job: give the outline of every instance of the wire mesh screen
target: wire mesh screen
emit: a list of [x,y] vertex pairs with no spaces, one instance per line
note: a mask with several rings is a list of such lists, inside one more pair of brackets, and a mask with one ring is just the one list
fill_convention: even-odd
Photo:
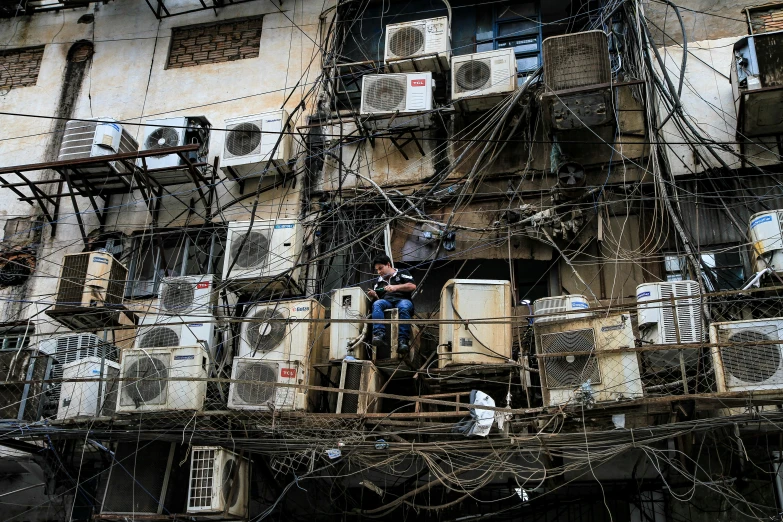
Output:
[[214,470],[216,453],[215,449],[199,448],[195,448],[192,453],[188,503],[188,510],[202,510],[212,508],[212,495],[215,484]]
[[[361,388],[362,375],[364,367],[359,362],[358,364],[344,363],[344,368],[346,373],[343,386],[345,389],[358,390]],[[342,413],[357,413],[358,409],[359,396],[354,394],[343,394],[342,405]]]
[[607,36],[601,31],[589,31],[547,38],[543,43],[543,56],[545,81],[549,90],[555,91],[611,83],[611,69],[609,57]]
[[60,280],[59,285],[55,308],[61,308],[75,306],[81,306],[85,282],[89,260],[89,253],[84,254],[72,255],[64,257],[63,262],[62,276]]
[[552,388],[573,387],[589,380],[594,383],[600,382],[600,374],[597,360],[593,354],[595,347],[594,333],[592,329],[581,329],[583,330],[566,331],[559,333],[540,335],[541,353],[546,354],[573,352],[578,354],[559,357],[545,358],[544,365],[547,387]]

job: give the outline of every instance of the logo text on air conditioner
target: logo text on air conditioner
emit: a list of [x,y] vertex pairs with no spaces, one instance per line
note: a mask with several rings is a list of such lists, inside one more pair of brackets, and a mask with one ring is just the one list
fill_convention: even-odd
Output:
[[752,229],[756,227],[758,225],[765,222],[771,222],[772,220],[772,216],[768,215],[767,215],[756,219],[751,222],[751,224],[750,228]]
[[637,295],[637,299],[639,299],[645,297],[650,297],[651,293],[648,291],[644,292],[642,292],[638,294]]
[[422,79],[412,79],[411,82],[411,86],[414,87],[425,87],[426,85],[426,80]]
[[588,309],[589,307],[588,303],[582,302],[573,302],[571,306],[572,306],[572,309]]
[[280,373],[281,377],[286,378],[295,378],[297,373],[297,372],[296,368],[281,368]]
[[108,258],[101,257],[97,257],[97,256],[93,258],[93,261],[98,263],[105,264],[109,264],[109,262]]
[[204,281],[206,282],[201,282],[197,283],[196,288],[199,289],[204,289],[209,288],[210,284],[208,281]]

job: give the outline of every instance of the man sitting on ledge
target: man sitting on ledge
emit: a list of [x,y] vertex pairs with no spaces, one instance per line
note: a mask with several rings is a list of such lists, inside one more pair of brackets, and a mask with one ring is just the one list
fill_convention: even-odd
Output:
[[[414,306],[411,300],[412,294],[417,287],[412,275],[405,269],[397,270],[392,267],[391,260],[387,255],[383,254],[376,257],[373,262],[374,268],[379,276],[372,290],[368,291],[368,295],[374,300],[372,315],[373,319],[384,319],[384,311],[390,308],[397,308],[399,312],[399,319],[411,319],[414,310]],[[397,351],[403,354],[409,352],[412,328],[410,324],[399,324],[398,346]],[[384,324],[374,324],[372,345],[377,349],[386,347],[385,334],[386,330]]]

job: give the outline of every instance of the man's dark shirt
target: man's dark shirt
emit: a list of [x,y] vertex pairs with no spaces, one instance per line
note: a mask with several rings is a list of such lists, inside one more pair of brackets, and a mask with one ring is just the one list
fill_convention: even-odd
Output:
[[[381,276],[380,275],[374,285],[373,290],[377,292],[379,288],[385,287],[388,284],[397,286],[409,283],[415,284],[415,280],[408,270],[402,269],[398,269],[394,274],[390,276],[388,281]],[[394,299],[405,299],[410,300],[413,292],[394,291],[396,292],[390,292],[379,294],[379,299],[385,299],[389,298]]]

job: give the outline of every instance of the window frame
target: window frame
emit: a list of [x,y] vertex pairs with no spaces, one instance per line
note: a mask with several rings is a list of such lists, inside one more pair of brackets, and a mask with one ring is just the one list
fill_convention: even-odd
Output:
[[515,57],[517,61],[524,58],[529,58],[536,57],[538,62],[537,66],[529,69],[517,71],[517,78],[525,78],[537,68],[542,66],[542,52],[543,30],[541,19],[541,9],[540,0],[526,2],[508,2],[512,3],[531,4],[535,11],[535,18],[534,22],[537,27],[528,31],[523,31],[519,34],[500,36],[500,26],[506,24],[517,22],[527,22],[532,21],[530,17],[521,16],[511,17],[499,21],[500,11],[503,7],[503,4],[493,6],[492,34],[492,38],[478,38],[485,33],[479,33],[477,26],[476,37],[476,51],[479,52],[479,47],[490,43],[492,44],[492,50],[498,50],[501,43],[513,41],[515,39],[522,39],[526,37],[535,36],[537,51],[531,51],[515,52]]
[[[725,278],[721,278],[719,274],[729,271],[740,269],[741,283],[747,278],[747,266],[745,253],[740,246],[733,245],[731,246],[715,246],[708,250],[704,250],[698,253],[702,266],[702,270],[710,272],[711,277],[707,279],[708,283],[708,291],[738,290],[742,287],[730,288],[726,285],[722,285],[721,281],[727,282],[729,280]],[[686,256],[675,252],[665,252],[663,262],[663,280],[671,282],[685,280],[687,263]],[[719,254],[736,254],[739,259],[737,264],[715,266],[715,256]],[[678,270],[669,270],[669,264],[676,260],[678,266]],[[717,284],[718,288],[713,288],[713,279]],[[712,258],[712,265],[709,264],[708,258]]]

